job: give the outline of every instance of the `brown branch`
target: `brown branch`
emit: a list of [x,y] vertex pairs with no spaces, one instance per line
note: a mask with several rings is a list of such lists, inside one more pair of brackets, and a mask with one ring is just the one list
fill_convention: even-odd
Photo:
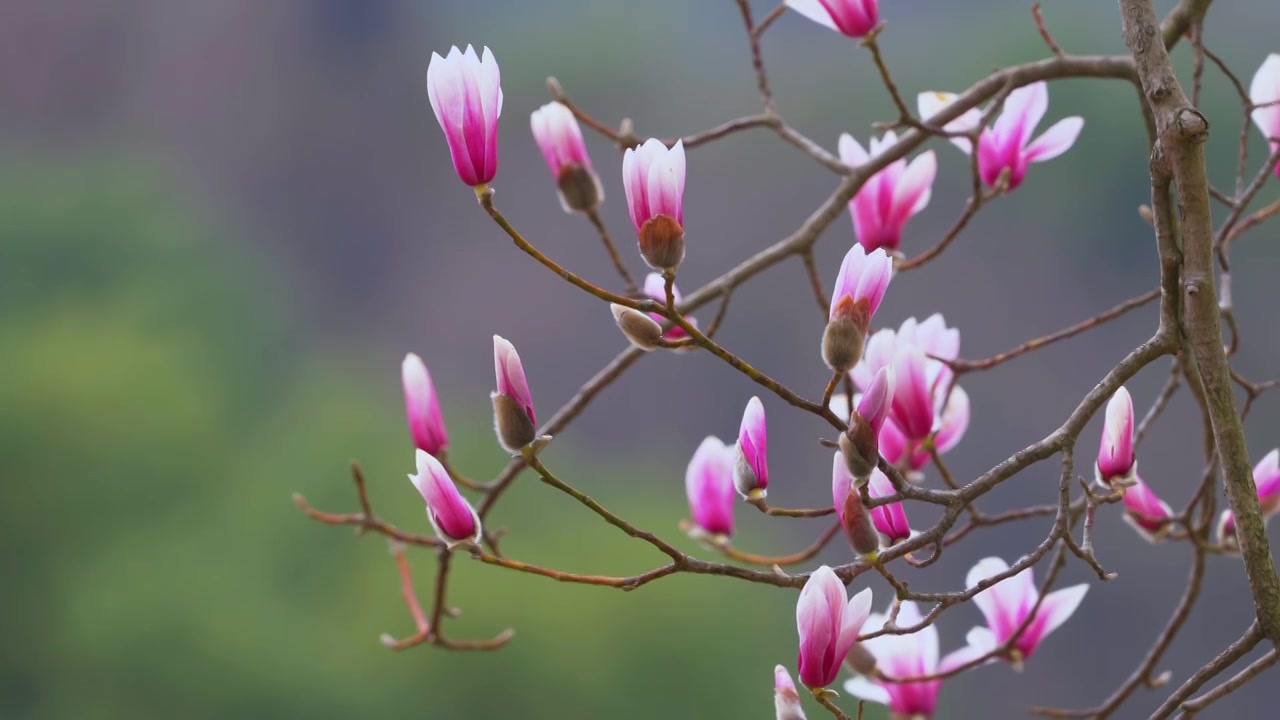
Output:
[[1202,710],[1210,704],[1233,692],[1275,664],[1280,658],[1280,650],[1273,648],[1228,680],[1211,690],[1191,700],[1184,702],[1180,708],[1185,712],[1181,717],[1189,720],[1196,713]]
[[1047,46],[1054,55],[1062,58],[1065,54],[1052,36],[1045,24],[1041,12],[1041,4],[1038,2],[1033,4],[1031,9],[1036,27],[1039,33]]
[[595,209],[586,213],[587,218],[597,231],[614,267],[624,282],[625,292],[629,295],[637,295],[639,289],[633,277],[626,267],[617,250],[604,223]]
[[958,374],[986,370],[1026,353],[1074,336],[1117,318],[1132,310],[1147,304],[1160,297],[1160,290],[1156,289],[1125,301],[1114,307],[1095,316],[1045,336],[1027,341],[1007,351],[985,359],[976,361],[956,360],[946,361]]
[[1240,639],[1231,644],[1221,653],[1199,670],[1172,694],[1151,716],[1151,720],[1161,720],[1170,716],[1185,700],[1205,683],[1224,671],[1249,652],[1266,636],[1259,622],[1255,621]]
[[1267,638],[1280,645],[1280,585],[1258,505],[1243,431],[1232,392],[1230,373],[1223,345],[1214,279],[1212,221],[1203,145],[1208,137],[1208,123],[1200,112],[1191,106],[1178,81],[1164,43],[1151,41],[1157,34],[1157,18],[1150,0],[1120,0],[1125,41],[1133,55],[1141,85],[1156,119],[1158,141],[1153,162],[1153,182],[1162,163],[1175,181],[1181,213],[1180,231],[1184,251],[1183,296],[1184,305],[1183,328],[1194,355],[1209,403],[1218,456],[1222,465],[1228,499],[1235,516],[1242,557],[1261,625]]

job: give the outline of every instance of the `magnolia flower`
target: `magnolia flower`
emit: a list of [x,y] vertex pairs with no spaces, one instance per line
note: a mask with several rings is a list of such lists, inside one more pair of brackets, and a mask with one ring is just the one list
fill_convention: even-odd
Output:
[[428,67],[427,80],[429,100],[436,117],[446,136],[455,170],[464,183],[473,187],[489,184],[496,174],[498,154],[497,143],[497,126],[503,103],[499,68],[490,50],[486,46],[480,58],[469,44],[465,52],[460,52],[455,45],[444,59],[434,52]]
[[733,532],[733,512],[735,493],[733,477],[734,457],[731,449],[715,436],[706,437],[696,450],[686,470],[686,489],[692,520],[702,532],[711,535],[731,536]]
[[437,394],[430,375],[421,358],[415,354],[409,352],[402,363],[402,383],[408,423],[412,438],[416,447],[432,455],[437,455],[448,446],[448,437]]
[[953,372],[943,361],[958,358],[960,339],[958,330],[947,327],[942,314],[934,314],[922,322],[910,317],[898,330],[882,329],[868,339],[862,359],[850,373],[855,383],[863,390],[870,385],[876,373],[884,367],[894,367],[896,375],[893,411],[877,437],[880,454],[892,464],[918,470],[930,461],[927,439],[932,435],[932,445],[941,455],[959,443],[967,429],[970,417],[969,397],[959,386],[952,387]]
[[[910,217],[922,211],[928,204],[937,169],[935,153],[931,150],[920,155],[908,165],[905,158],[894,161],[868,179],[849,203],[855,234],[860,244],[869,252],[882,247],[891,252],[898,251],[903,230]],[[841,135],[838,146],[841,160],[847,165],[856,167],[867,163],[895,144],[898,136],[890,130],[880,139],[871,138],[869,153],[849,134]]]
[[[883,537],[884,545],[891,546],[911,536],[911,530],[901,501],[875,507],[870,510],[871,517],[876,528]],[[891,481],[881,470],[877,469],[871,473],[868,486],[869,495],[873,498],[887,497],[893,495],[896,491]]]
[[880,536],[871,513],[865,507],[861,495],[841,453],[835,453],[833,458],[832,489],[834,508],[839,521],[852,548],[860,555],[870,555],[880,548]]
[[[665,281],[661,274],[653,272],[646,276],[643,291],[645,295],[665,305],[667,300],[665,289]],[[677,340],[687,337],[688,333],[681,327],[674,324],[663,336],[668,340]],[[673,284],[672,291],[675,304],[679,305],[682,301],[682,295],[677,287]],[[650,317],[656,322],[661,323],[665,322],[666,318],[657,313],[649,313]],[[697,327],[696,319],[689,317],[684,318],[693,326]]]
[[[949,671],[976,660],[990,650],[980,645],[970,645],[948,654],[939,661],[940,646],[938,629],[932,624],[909,634],[885,634],[865,641],[860,644],[876,657],[876,679],[861,674],[845,682],[846,693],[867,701],[886,705],[895,718],[928,720],[935,712],[937,697],[943,681],[935,679],[917,682],[895,682],[891,680],[931,676]],[[900,604],[896,622],[898,627],[911,627],[921,624],[923,618],[916,604],[910,600]],[[871,613],[863,629],[865,635],[881,630],[887,622],[887,615]]]
[[793,10],[814,21],[850,37],[859,38],[866,36],[878,23],[878,0],[786,0],[785,4]]
[[[1250,88],[1250,100],[1256,107],[1251,114],[1252,119],[1268,142],[1273,153],[1280,149],[1280,53],[1271,53],[1255,73]],[[1277,162],[1275,170],[1277,177],[1280,177],[1280,162]]]
[[686,169],[685,151],[680,140],[670,150],[659,140],[651,138],[638,148],[625,150],[623,162],[623,181],[630,216],[638,236],[641,255],[649,266],[657,270],[674,271],[684,257],[683,203]]
[[481,533],[480,519],[470,504],[462,497],[446,470],[438,460],[419,448],[416,452],[417,474],[409,474],[409,478],[426,503],[428,517],[438,537],[450,546],[479,540]]
[[806,720],[799,696],[790,675],[784,666],[777,665],[774,672],[775,680],[775,702],[776,720]]
[[1150,542],[1156,542],[1162,539],[1173,516],[1171,508],[1165,503],[1135,474],[1132,478],[1133,485],[1126,488],[1122,500],[1125,511],[1124,518],[1142,537]]
[[884,367],[876,374],[866,393],[859,397],[857,411],[847,414],[848,426],[845,432],[841,434],[838,444],[848,471],[863,482],[879,463],[878,437],[889,418],[896,384],[896,376],[893,367]]
[[[1264,520],[1280,511],[1280,449],[1273,449],[1254,467],[1253,474],[1257,495]],[[1219,543],[1229,550],[1238,551],[1238,544],[1234,516],[1231,510],[1225,510],[1220,517],[1216,530]]]
[[[1008,189],[1013,190],[1023,182],[1029,163],[1046,161],[1062,154],[1073,145],[1083,126],[1083,118],[1070,116],[1056,123],[1033,141],[1031,136],[1047,111],[1048,103],[1047,83],[1038,81],[1012,91],[1005,100],[1003,110],[990,127],[983,129],[979,137],[978,160],[980,174],[986,185],[994,187],[1003,171],[1009,170]],[[926,121],[956,99],[954,93],[926,92],[917,96],[920,116]],[[980,123],[982,114],[974,108],[945,126],[946,130],[963,132],[972,129]],[[953,138],[953,142],[967,153],[971,152],[971,143],[965,138]]]
[[512,454],[519,454],[523,448],[536,438],[536,416],[531,395],[521,361],[513,345],[502,337],[494,335],[494,348],[496,391],[491,393],[495,414],[495,429],[500,444]]
[[1098,484],[1109,488],[1116,479],[1126,480],[1132,477],[1136,469],[1136,458],[1134,444],[1134,414],[1131,396],[1122,385],[1117,389],[1108,402],[1106,410],[1103,431],[1095,471]]
[[860,245],[854,245],[844,258],[836,280],[829,311],[829,321],[824,331],[821,348],[823,359],[829,367],[838,372],[846,372],[860,360],[870,323],[883,298],[892,277],[892,261],[882,248],[869,253]]
[[746,499],[766,497],[768,480],[767,449],[767,428],[764,408],[759,398],[753,396],[746,407],[740,427],[738,441],[735,447],[735,457],[733,477],[735,488]]
[[603,193],[598,176],[594,172],[578,122],[568,107],[558,102],[551,102],[531,113],[531,131],[556,182],[561,203],[566,212],[588,212],[594,210],[603,199]]
[[812,573],[801,591],[796,610],[799,639],[798,663],[800,682],[813,689],[824,688],[836,680],[842,663],[848,654],[869,614],[872,598],[871,589],[864,589],[846,602],[846,589],[831,567],[824,565]]
[[[1023,661],[1030,658],[1039,644],[1074,613],[1087,592],[1089,586],[1081,584],[1046,594],[1032,620],[1027,620],[1040,597],[1035,585],[1032,566],[975,594],[974,601],[987,620],[987,628],[974,628],[969,635],[971,645],[994,648],[1006,643],[1026,623],[1026,627],[1014,643],[1009,659],[1017,670]],[[983,581],[1008,570],[1009,566],[999,557],[988,557],[978,562],[967,574],[966,586],[971,588]]]

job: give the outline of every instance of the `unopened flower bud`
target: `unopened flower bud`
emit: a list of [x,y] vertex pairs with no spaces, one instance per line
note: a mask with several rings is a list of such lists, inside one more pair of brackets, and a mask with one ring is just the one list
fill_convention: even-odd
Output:
[[880,537],[870,513],[862,502],[860,491],[854,487],[847,494],[844,500],[841,516],[842,526],[849,541],[854,550],[861,555],[868,555],[877,551],[880,546]]
[[834,371],[843,373],[854,367],[861,358],[869,325],[870,302],[865,298],[855,301],[850,295],[844,295],[833,308],[830,319],[823,333],[821,349],[824,362]]
[[663,213],[652,217],[644,222],[639,231],[639,250],[646,263],[656,270],[674,270],[682,262],[685,253],[684,232],[682,226],[673,218]]
[[562,205],[567,211],[584,212],[594,211],[600,204],[603,197],[603,193],[598,176],[588,167],[577,164],[569,164],[561,169],[557,182],[557,187]]
[[531,419],[515,399],[503,393],[493,392],[491,396],[494,410],[495,432],[502,447],[512,454],[519,454],[523,448],[536,438],[536,429]]
[[848,429],[840,435],[838,442],[840,453],[848,471],[860,484],[865,483],[878,464],[879,457],[877,437],[870,423],[856,411],[850,414]]
[[869,676],[875,669],[877,665],[877,658],[861,643],[855,642],[845,660],[845,666],[854,673],[865,676]]
[[787,670],[781,665],[777,665],[775,669],[775,700],[776,720],[807,720],[794,684]]
[[745,409],[735,450],[735,458],[733,476],[735,488],[744,498],[753,499],[766,497],[768,478],[767,451],[767,429],[764,408],[758,397],[752,397]]
[[661,326],[645,313],[617,304],[611,304],[610,307],[619,328],[634,346],[645,351],[650,351],[661,346],[663,335]]

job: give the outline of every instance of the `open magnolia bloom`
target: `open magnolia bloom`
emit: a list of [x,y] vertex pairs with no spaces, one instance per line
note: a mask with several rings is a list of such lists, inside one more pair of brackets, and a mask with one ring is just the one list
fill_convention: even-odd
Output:
[[[1009,92],[1001,113],[989,127],[983,129],[979,136],[978,159],[979,173],[987,186],[994,187],[1002,173],[1008,172],[1008,190],[1013,190],[1022,183],[1030,163],[1050,160],[1066,152],[1075,142],[1083,126],[1083,117],[1063,118],[1033,140],[1032,135],[1046,113],[1049,101],[1047,84],[1041,80]],[[918,97],[918,111],[925,122],[956,100],[956,94],[942,92],[923,92]],[[962,132],[971,130],[981,122],[982,113],[975,108],[967,111],[944,126],[947,131]],[[972,153],[971,142],[965,137],[951,139],[963,152]]]
[[[1034,616],[1030,617],[1040,597],[1034,581],[1033,567],[1028,567],[1020,572],[976,594],[973,600],[988,621],[985,628],[975,628],[968,637],[970,643],[983,647],[995,648],[1009,641],[1026,622],[1026,627],[1017,637],[1007,658],[1016,669],[1020,669],[1023,661],[1030,658],[1040,643],[1075,612],[1088,590],[1088,585],[1082,584],[1052,592],[1045,596]],[[1010,566],[998,557],[988,557],[978,562],[967,574],[966,586],[972,588],[982,581],[1008,570]]]
[[[943,679],[935,679],[912,682],[894,682],[894,680],[927,677],[950,671],[977,660],[994,649],[980,637],[978,644],[970,644],[939,659],[940,647],[938,629],[932,624],[910,634],[886,634],[861,642],[862,647],[876,658],[875,670],[869,675],[859,675],[845,682],[844,688],[849,694],[867,701],[886,705],[895,719],[927,720],[933,716]],[[912,627],[922,622],[922,616],[915,602],[904,601],[900,607],[896,622],[898,627]],[[883,629],[888,615],[872,613],[863,627],[863,635]]]
[[[883,248],[890,252],[897,252],[906,223],[914,215],[925,209],[929,202],[937,168],[935,152],[929,150],[918,156],[909,165],[905,158],[894,161],[871,177],[848,203],[857,241],[868,252]],[[881,139],[872,138],[866,150],[849,134],[840,135],[838,147],[841,161],[852,167],[862,166],[898,142],[894,131],[888,131]]]

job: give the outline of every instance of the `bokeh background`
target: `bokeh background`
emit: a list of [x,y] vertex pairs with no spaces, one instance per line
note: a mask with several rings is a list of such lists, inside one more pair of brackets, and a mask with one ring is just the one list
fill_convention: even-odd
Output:
[[[511,220],[544,251],[601,283],[616,282],[588,224],[562,213],[526,123],[555,74],[574,99],[610,124],[629,116],[642,134],[687,134],[759,108],[738,13],[729,0],[706,1],[150,0],[16,0],[0,9],[0,537],[0,715],[10,718],[771,717],[772,665],[795,666],[794,593],[713,578],[675,576],[633,594],[560,584],[458,560],[450,600],[465,613],[447,626],[454,637],[486,637],[513,626],[517,639],[501,653],[387,652],[377,636],[412,632],[384,540],[307,521],[289,501],[295,490],[326,510],[355,509],[347,461],[363,462],[376,508],[405,527],[426,532],[399,395],[399,361],[408,350],[424,356],[439,386],[459,468],[483,478],[504,465],[489,428],[490,336],[500,332],[520,348],[540,411],[547,415],[624,345],[606,309],[519,255],[454,176],[423,85],[429,55],[455,43],[491,46],[501,65],[506,98],[496,199]],[[1135,210],[1148,199],[1145,146],[1133,90],[1120,82],[1054,82],[1048,121],[1076,113],[1087,119],[1079,144],[981,214],[941,260],[897,280],[878,318],[887,325],[939,311],[963,333],[962,357],[985,357],[1155,287],[1152,235]],[[576,485],[682,544],[683,466],[703,435],[733,438],[744,402],[758,389],[708,355],[647,356],[548,448],[545,459]],[[1017,675],[1002,664],[947,682],[940,718],[1019,717],[1030,704],[1084,706],[1101,700],[1137,665],[1185,586],[1188,549],[1144,544],[1110,507],[1099,512],[1099,558],[1120,577],[1106,586],[1072,563],[1062,581],[1094,584],[1078,615]],[[689,291],[794,229],[835,185],[833,176],[763,130],[690,151],[686,217],[689,251],[679,281]],[[1151,306],[1091,334],[967,379],[974,422],[950,465],[965,480],[1053,429],[1086,391],[1155,325]],[[965,88],[992,68],[1045,56],[1024,1],[885,2],[887,58],[904,92]],[[763,46],[780,106],[792,124],[831,149],[843,130],[863,138],[893,111],[862,48],[791,14],[769,31]],[[821,324],[798,264],[783,264],[736,294],[721,341],[786,383],[815,395],[827,377],[816,353]],[[512,557],[583,572],[625,573],[661,559],[526,477],[494,515]],[[1236,367],[1255,380],[1277,374],[1280,333],[1274,314],[1280,225],[1238,243],[1233,293],[1244,342]],[[1201,605],[1161,666],[1179,682],[1243,630],[1252,608],[1238,561],[1211,557]],[[768,397],[775,502],[796,507],[828,500],[830,455],[815,444],[823,426]],[[1201,474],[1198,420],[1184,391],[1141,451],[1143,477],[1173,505],[1182,505]],[[1247,79],[1274,45],[1280,5],[1225,3],[1213,10],[1207,41]],[[957,589],[974,560],[994,552],[1012,560],[1044,536],[1046,521],[977,533],[930,569],[906,573],[914,588]],[[1053,1],[1044,14],[1063,47],[1082,54],[1123,52],[1114,3]],[[968,165],[952,146],[935,142],[941,170],[930,208],[910,224],[905,250],[929,247],[963,207]],[[1241,111],[1229,86],[1210,68],[1203,103],[1216,131],[1208,146],[1215,183],[1230,185]],[[786,553],[809,543],[821,524],[741,512],[740,547]],[[587,139],[606,185],[605,217],[636,272],[615,151],[593,136]],[[1048,462],[1010,481],[983,506],[989,510],[1053,501],[1057,466]],[[1255,459],[1280,442],[1280,398],[1263,398],[1247,429]],[[1268,713],[1277,691],[1263,680],[1221,703],[1212,716]],[[816,246],[828,286],[853,235],[845,217]],[[980,614],[964,605],[940,620],[944,651],[955,647]],[[1142,412],[1166,377],[1160,362],[1129,385]],[[1143,717],[1164,694],[1142,690],[1123,717]],[[430,587],[430,556],[413,555],[419,587]],[[849,550],[834,542],[821,561],[848,562]],[[1093,423],[1079,445],[1088,459],[1100,428]],[[890,594],[872,579],[880,608]]]

